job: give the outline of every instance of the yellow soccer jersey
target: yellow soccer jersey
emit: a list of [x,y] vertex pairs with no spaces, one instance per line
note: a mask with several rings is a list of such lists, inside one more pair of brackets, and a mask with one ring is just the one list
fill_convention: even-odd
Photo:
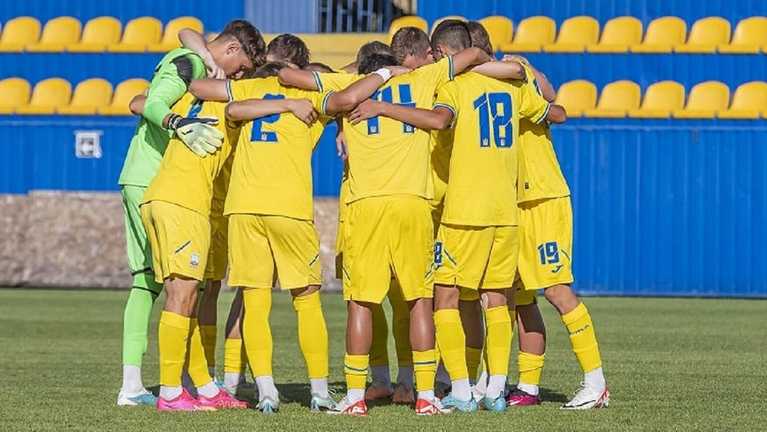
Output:
[[431,131],[431,156],[432,174],[434,186],[434,195],[431,204],[433,209],[437,209],[441,207],[447,188],[449,173],[450,158],[452,150],[453,140],[454,135],[452,129],[437,131],[439,130]]
[[[519,126],[519,161],[518,202],[526,202],[536,200],[569,196],[570,191],[562,172],[552,143],[549,126],[545,124],[536,124],[527,119],[521,119]],[[532,72],[525,66],[528,79],[526,86],[528,92],[540,93],[538,85]]]
[[517,194],[516,187],[518,166],[516,142],[520,118],[525,117],[534,122],[542,122],[547,114],[550,105],[537,93],[527,94],[521,84],[511,84],[470,72],[460,76],[439,90],[435,107],[444,107],[453,111],[454,142],[450,161],[449,181],[445,198],[442,223],[459,225],[486,226],[516,225],[518,221]]
[[[240,133],[240,147],[235,155],[230,183],[225,205],[225,214],[250,214],[277,215],[306,220],[313,220],[312,179],[311,157],[313,150],[324,129],[325,118],[308,126],[289,112],[262,117],[243,124]],[[323,112],[322,106],[326,93],[313,92],[282,86],[275,77],[229,81],[228,87],[232,100],[302,98],[310,100],[319,112]]]
[[356,81],[364,77],[363,75],[340,72],[325,73],[313,72],[314,77],[317,87],[320,92],[331,91],[341,91]]
[[204,158],[197,156],[178,138],[171,138],[156,175],[144,194],[143,202],[156,201],[170,202],[195,211],[207,217],[210,213],[215,191],[221,188],[217,183],[226,184],[227,164],[231,164],[231,155],[238,142],[239,128],[225,120],[225,103],[198,100],[188,92],[172,107],[175,113],[188,117],[212,117],[220,119],[217,127],[224,135],[223,144],[218,151]]
[[[343,128],[349,154],[349,194],[347,203],[367,197],[400,194],[414,195],[429,199],[433,197],[433,183],[430,157],[431,133],[380,115],[352,126],[345,117]],[[453,79],[452,58],[444,58],[439,62],[419,68],[411,72],[393,78],[380,88],[373,97],[378,100],[427,109],[432,107],[437,89]]]

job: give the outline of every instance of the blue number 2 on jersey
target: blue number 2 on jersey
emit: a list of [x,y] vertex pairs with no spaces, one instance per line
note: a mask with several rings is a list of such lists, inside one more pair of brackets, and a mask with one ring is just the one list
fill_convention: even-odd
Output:
[[[265,131],[263,129],[264,124],[274,123],[280,119],[281,114],[273,114],[267,116],[261,117],[253,120],[253,123],[251,135],[251,142],[277,142],[277,136],[275,132]],[[285,99],[285,96],[281,94],[265,94],[263,99],[268,100]]]
[[512,112],[512,103],[511,94],[500,92],[498,93],[484,93],[473,102],[474,109],[478,111],[480,127],[480,147],[489,147],[491,142],[490,131],[490,121],[492,121],[493,134],[492,135],[495,146],[499,148],[507,148],[511,147],[513,143]]
[[[415,103],[412,100],[411,88],[409,84],[399,84],[398,89],[400,102],[393,102],[393,92],[391,87],[386,87],[379,90],[371,96],[371,99],[391,103],[412,107],[415,107]],[[375,135],[380,133],[379,118],[377,117],[373,117],[367,120],[367,129],[368,135]],[[413,133],[415,129],[412,125],[403,123],[403,133]]]

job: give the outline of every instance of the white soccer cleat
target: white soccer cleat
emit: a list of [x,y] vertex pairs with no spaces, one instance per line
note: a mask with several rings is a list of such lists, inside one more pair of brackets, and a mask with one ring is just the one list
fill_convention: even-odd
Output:
[[342,400],[337,403],[334,409],[327,411],[327,414],[336,415],[343,415],[350,416],[363,417],[368,415],[368,408],[364,399],[351,403],[345,396]]
[[144,388],[143,391],[137,394],[133,395],[128,395],[122,390],[118,393],[117,406],[155,406],[157,402],[157,398],[151,393]]
[[595,389],[584,384],[586,383],[582,383],[580,388],[572,399],[561,407],[561,409],[568,410],[584,410],[598,408],[606,408],[609,404],[609,391],[606,387],[602,389]]

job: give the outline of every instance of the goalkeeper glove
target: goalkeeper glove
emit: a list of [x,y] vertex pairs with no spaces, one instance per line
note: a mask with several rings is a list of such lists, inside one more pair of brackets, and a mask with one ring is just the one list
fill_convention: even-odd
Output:
[[205,117],[199,118],[186,118],[176,114],[171,114],[168,124],[169,129],[173,130],[178,138],[192,151],[200,157],[205,157],[209,154],[215,153],[222,144],[224,135],[217,129],[213,126],[217,124],[218,120],[214,118]]

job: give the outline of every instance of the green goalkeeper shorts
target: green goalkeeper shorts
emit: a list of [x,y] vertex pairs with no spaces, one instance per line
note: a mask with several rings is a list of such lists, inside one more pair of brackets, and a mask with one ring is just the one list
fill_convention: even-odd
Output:
[[124,215],[128,264],[133,280],[133,287],[147,289],[158,296],[163,286],[154,281],[154,273],[152,269],[152,259],[151,250],[144,227],[141,220],[139,206],[146,188],[138,186],[123,185],[121,191]]

